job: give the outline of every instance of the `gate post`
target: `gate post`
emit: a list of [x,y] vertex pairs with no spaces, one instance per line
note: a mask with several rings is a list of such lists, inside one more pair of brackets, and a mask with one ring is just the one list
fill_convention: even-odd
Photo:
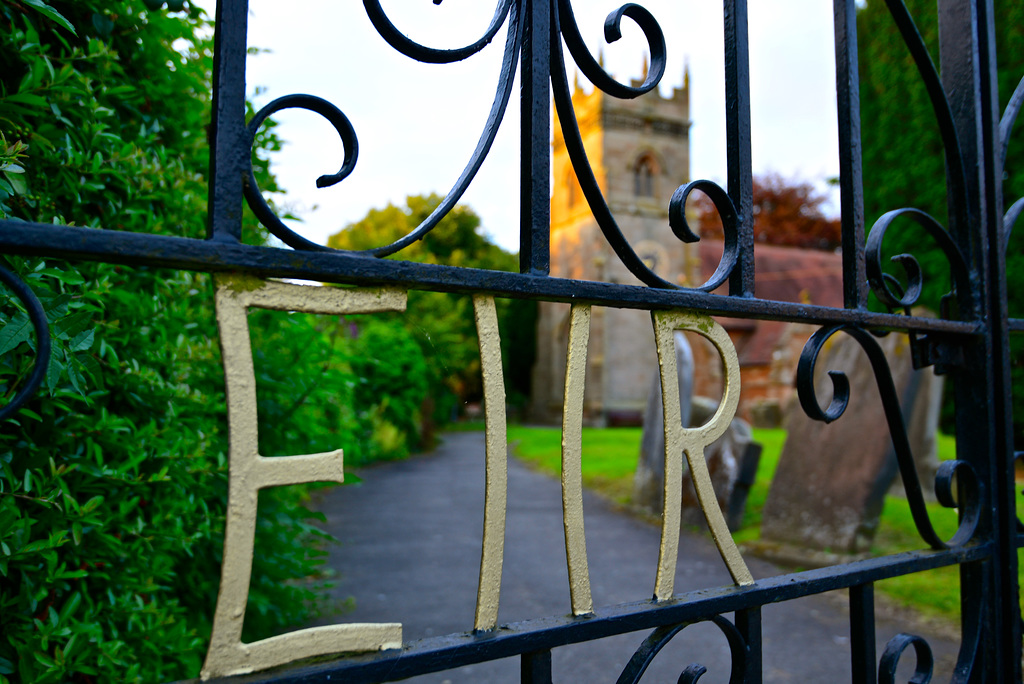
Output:
[[1018,681],[1022,680],[1016,518],[1014,503],[1012,415],[1004,241],[1002,237],[1002,163],[999,157],[999,113],[992,0],[965,3],[954,0],[938,0],[939,15],[941,74],[958,136],[966,189],[961,197],[956,197],[957,180],[948,164],[950,231],[969,263],[972,312],[961,312],[962,317],[980,322],[982,332],[964,343],[964,365],[953,372],[957,413],[956,424],[957,454],[975,467],[986,497],[978,538],[992,545],[992,555],[984,562],[961,565],[961,596],[962,622],[964,629],[979,611],[981,623],[979,651],[971,681]]

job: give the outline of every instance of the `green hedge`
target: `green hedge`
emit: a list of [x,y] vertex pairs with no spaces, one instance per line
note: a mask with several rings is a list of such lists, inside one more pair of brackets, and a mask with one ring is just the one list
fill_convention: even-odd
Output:
[[[227,477],[224,392],[210,281],[206,275],[98,264],[68,264],[9,256],[0,260],[29,283],[46,308],[55,349],[41,394],[0,429],[0,682],[54,682],[165,681],[197,675],[207,643],[219,576]],[[27,1],[0,4],[0,217],[191,237],[204,236],[207,188],[209,91],[212,48],[208,21],[198,9],[149,11],[142,0]],[[264,454],[305,453],[352,445],[370,422],[353,408],[352,340],[338,319],[260,312],[250,317],[257,362],[261,419],[273,427],[260,436]],[[273,549],[273,561],[255,565],[245,632],[246,640],[278,633],[307,619],[317,583],[285,581],[317,576],[322,552],[305,507],[306,487],[261,492],[257,549]],[[9,399],[29,372],[36,343],[21,303],[0,287],[0,399]],[[280,147],[271,124],[258,136],[256,166],[263,188],[275,189],[264,154]],[[258,229],[247,223],[247,242],[259,242]]]

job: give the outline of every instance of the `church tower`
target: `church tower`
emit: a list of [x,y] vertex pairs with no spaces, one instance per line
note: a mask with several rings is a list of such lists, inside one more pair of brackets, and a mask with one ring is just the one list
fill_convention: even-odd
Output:
[[[668,226],[668,206],[674,190],[689,181],[689,98],[687,73],[681,88],[675,88],[670,97],[663,97],[657,89],[631,101],[614,98],[595,88],[589,94],[575,84],[572,100],[587,155],[604,196],[624,236],[637,254],[663,279],[683,285],[699,285],[700,261],[696,247],[679,242]],[[646,311],[594,307],[586,374],[585,417],[590,424],[633,424],[641,420],[657,359],[650,315]],[[552,155],[553,189],[551,200],[551,276],[566,278],[641,285],[612,251],[590,211],[570,162],[556,112]],[[533,420],[552,422],[560,421],[568,334],[569,305],[542,301],[539,314],[537,359],[533,374],[531,410]]]

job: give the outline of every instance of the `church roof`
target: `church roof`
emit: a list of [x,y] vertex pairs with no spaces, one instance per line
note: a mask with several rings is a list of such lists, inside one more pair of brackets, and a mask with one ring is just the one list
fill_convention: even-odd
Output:
[[[842,266],[841,253],[759,244],[755,247],[755,291],[758,298],[777,301],[798,302],[822,306],[843,307]],[[729,318],[719,318],[719,322],[730,332],[736,346],[741,366],[766,365],[772,361],[772,355],[786,326],[785,322]],[[703,278],[709,277],[719,265],[724,244],[719,240],[700,240],[699,248]],[[728,284],[715,291],[724,295],[728,290]]]

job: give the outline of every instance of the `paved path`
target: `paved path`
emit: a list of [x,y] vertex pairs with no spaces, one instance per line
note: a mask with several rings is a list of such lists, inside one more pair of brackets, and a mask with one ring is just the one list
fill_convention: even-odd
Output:
[[[402,621],[406,641],[472,629],[479,564],[483,508],[483,433],[449,433],[436,451],[404,461],[382,464],[358,471],[361,483],[331,490],[317,505],[327,518],[327,530],[341,542],[330,550],[329,564],[337,573],[334,597],[352,604],[351,611],[323,622]],[[570,612],[559,484],[511,459],[505,557],[499,624]],[[813,597],[763,608],[765,682],[842,682],[850,680],[849,622],[844,608],[842,597]],[[602,499],[588,493],[584,501],[588,553],[595,606],[642,600],[652,596],[660,535],[658,528],[615,511]],[[700,682],[727,682],[729,655],[725,637],[713,626],[702,624],[688,627],[657,657],[643,681],[675,682],[684,666],[697,660],[710,669]],[[613,682],[647,633],[637,633],[553,650],[555,682]],[[709,538],[682,534],[676,592],[731,584],[728,574]],[[486,683],[519,681],[518,659],[509,659],[416,678],[416,682]],[[948,679],[957,645],[926,635],[937,657],[936,680]],[[912,627],[878,622],[879,654],[889,638]],[[780,574],[772,565],[747,558],[755,579]],[[903,659],[912,668],[914,656],[909,652]]]

